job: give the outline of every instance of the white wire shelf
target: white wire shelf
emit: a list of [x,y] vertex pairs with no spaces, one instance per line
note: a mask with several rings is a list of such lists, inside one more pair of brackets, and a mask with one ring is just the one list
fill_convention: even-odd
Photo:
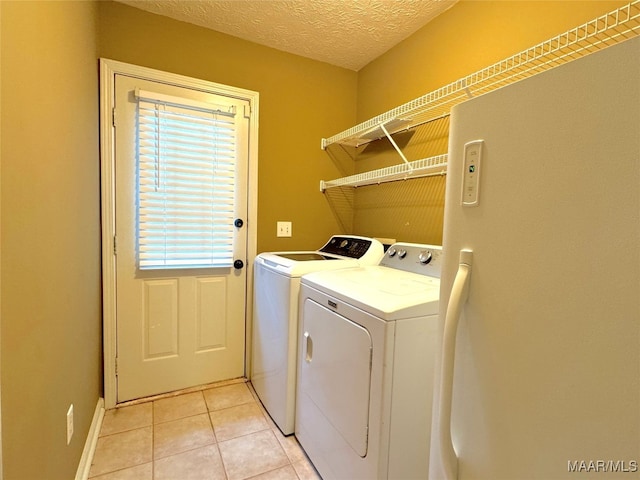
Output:
[[376,184],[393,181],[446,174],[448,154],[443,154],[437,156],[426,158],[367,172],[329,181],[320,181],[320,191],[323,192],[327,189],[337,187],[355,187]]
[[635,0],[613,11],[472,74],[443,87],[404,104],[326,139],[322,139],[322,149],[336,143],[344,145],[359,146],[385,136],[380,125],[385,125],[390,133],[405,130],[441,117],[448,114],[453,106],[464,101],[470,97],[481,95],[563,64],[634,37],[640,34],[640,0]]

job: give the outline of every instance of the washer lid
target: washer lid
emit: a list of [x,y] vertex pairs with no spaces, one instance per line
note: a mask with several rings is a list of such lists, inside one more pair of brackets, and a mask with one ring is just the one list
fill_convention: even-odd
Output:
[[261,265],[288,276],[293,277],[298,277],[310,272],[340,269],[362,265],[377,265],[384,255],[383,245],[377,240],[372,238],[349,235],[331,236],[327,243],[320,249],[316,251],[300,251],[266,252],[259,254],[255,260],[255,265]]
[[294,252],[290,253],[286,252],[275,253],[277,256],[286,258],[292,260],[298,261],[329,260],[335,260],[338,258],[324,255],[314,252]]
[[360,266],[358,259],[349,259],[327,254],[319,255],[317,251],[310,251],[308,252],[267,252],[259,254],[255,260],[256,265],[261,265],[288,276],[293,277],[299,277],[310,272],[340,269]]
[[437,314],[440,285],[440,279],[382,266],[365,266],[334,271],[328,271],[309,273],[302,278],[302,284],[307,285],[363,310],[384,320],[395,320]]

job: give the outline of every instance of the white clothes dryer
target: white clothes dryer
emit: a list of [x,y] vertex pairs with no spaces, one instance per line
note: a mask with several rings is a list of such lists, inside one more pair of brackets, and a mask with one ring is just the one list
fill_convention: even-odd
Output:
[[311,272],[340,269],[362,265],[376,265],[384,255],[384,247],[379,241],[371,238],[347,235],[332,236],[323,247],[316,251],[268,252],[259,254],[254,261],[254,291],[251,382],[263,405],[283,434],[288,435],[294,432],[298,317],[298,305],[301,275]]
[[339,479],[427,479],[434,369],[436,358],[440,266],[442,250],[439,246],[397,243],[388,250],[379,265],[313,273],[303,276],[300,295],[300,338],[295,435],[324,480]]

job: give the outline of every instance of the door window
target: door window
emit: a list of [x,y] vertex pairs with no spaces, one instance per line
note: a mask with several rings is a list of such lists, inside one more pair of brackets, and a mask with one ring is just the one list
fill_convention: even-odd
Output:
[[136,90],[137,101],[137,261],[140,269],[230,267],[233,262],[234,217],[235,207],[236,137],[235,106],[218,107],[212,104],[193,102],[186,104],[183,99]]

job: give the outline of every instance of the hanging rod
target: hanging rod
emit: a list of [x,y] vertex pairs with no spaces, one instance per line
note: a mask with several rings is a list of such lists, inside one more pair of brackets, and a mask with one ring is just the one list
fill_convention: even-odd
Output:
[[[321,145],[324,150],[330,145],[336,143],[357,145],[371,141],[370,137],[376,136],[384,123],[392,134],[400,130],[410,128],[420,122],[425,123],[449,112],[451,107],[468,99],[470,95],[477,96],[542,72],[634,37],[640,34],[640,0],[635,0],[610,12],[523,51],[434,91],[424,95],[322,141]],[[403,125],[398,128],[392,128],[395,122]]]
[[384,183],[394,181],[438,175],[445,175],[447,166],[448,154],[443,154],[437,156],[421,159],[390,167],[383,168],[330,181],[320,181],[320,191],[324,193],[328,189],[336,187],[354,187]]

